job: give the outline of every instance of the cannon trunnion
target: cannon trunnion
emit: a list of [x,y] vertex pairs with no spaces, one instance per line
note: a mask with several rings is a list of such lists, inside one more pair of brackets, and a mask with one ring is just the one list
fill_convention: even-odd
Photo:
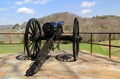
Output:
[[[26,26],[24,38],[24,42],[25,48],[27,52],[28,57],[32,60],[34,60],[34,62],[31,67],[27,70],[26,75],[26,76],[30,76],[36,73],[40,68],[45,61],[48,54],[49,51],[50,53],[50,50],[54,50],[56,48],[60,49],[59,48],[59,44],[61,40],[68,41],[72,42],[73,46],[73,57],[74,61],[76,61],[78,57],[79,49],[79,43],[82,39],[80,35],[79,34],[79,23],[77,18],[74,19],[73,26],[73,34],[71,35],[64,35],[63,32],[63,26],[64,22],[63,21],[57,22],[48,22],[44,24],[43,23],[42,29],[41,31],[41,27],[40,24],[38,20],[34,18],[33,18],[29,20]],[[54,49],[54,42],[57,41],[58,41],[58,43]],[[42,40],[45,40],[45,42],[42,42]],[[43,29],[43,33],[42,31]],[[43,43],[45,44],[42,44]]]

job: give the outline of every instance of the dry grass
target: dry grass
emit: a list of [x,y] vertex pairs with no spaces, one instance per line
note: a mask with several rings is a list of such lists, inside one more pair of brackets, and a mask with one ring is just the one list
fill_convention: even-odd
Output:
[[[112,53],[113,54],[111,55],[116,56],[120,58],[120,48],[118,48],[112,47],[112,51],[111,49]],[[111,44],[116,46],[120,46],[120,40],[113,40],[112,39]],[[107,46],[101,46],[101,47],[104,51],[109,52],[109,47]],[[109,44],[109,41],[102,41],[104,42],[100,42],[100,44]]]

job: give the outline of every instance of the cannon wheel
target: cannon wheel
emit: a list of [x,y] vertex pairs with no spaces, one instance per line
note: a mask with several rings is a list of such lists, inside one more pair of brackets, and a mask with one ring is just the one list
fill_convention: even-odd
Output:
[[77,18],[74,19],[73,30],[73,56],[75,61],[76,61],[78,57],[79,47],[79,23]]
[[32,59],[30,60],[34,60],[37,56],[37,55],[39,52],[41,48],[41,40],[38,39],[38,37],[42,35],[41,28],[39,23],[37,19],[33,18],[29,20],[26,27],[24,39],[24,43],[27,53],[27,55]]

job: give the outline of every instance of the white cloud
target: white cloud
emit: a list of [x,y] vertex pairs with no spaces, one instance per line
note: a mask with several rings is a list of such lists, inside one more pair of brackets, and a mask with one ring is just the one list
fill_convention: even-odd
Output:
[[6,11],[8,9],[6,8],[0,8],[0,11]]
[[91,12],[93,10],[89,9],[83,9],[82,11],[81,9],[81,14],[87,14]]
[[36,12],[34,10],[29,8],[23,7],[22,7],[18,9],[17,12],[18,13],[30,14],[34,14]]
[[83,1],[80,6],[83,7],[89,8],[95,5],[97,3],[94,1],[90,2],[86,1]]
[[20,5],[29,3],[32,4],[39,4],[43,5],[53,0],[25,0],[21,1],[15,2],[16,5]]
[[25,1],[20,1],[14,3],[17,5],[21,5],[27,3],[28,3],[32,0],[23,0]]
[[53,0],[36,0],[32,2],[35,4],[42,4],[42,5],[47,3]]

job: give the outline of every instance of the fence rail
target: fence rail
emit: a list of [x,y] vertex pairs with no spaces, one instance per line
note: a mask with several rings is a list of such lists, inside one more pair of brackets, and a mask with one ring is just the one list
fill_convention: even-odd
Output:
[[7,35],[12,34],[16,34],[14,35],[19,34],[24,34],[24,32],[1,32],[0,35],[3,34],[9,34]]
[[[95,45],[108,46],[109,48],[109,59],[111,59],[111,49],[112,47],[119,48],[120,48],[120,46],[112,45],[111,42],[112,39],[111,38],[112,34],[119,34],[120,36],[120,32],[82,32],[79,34],[90,34],[90,43],[87,44],[90,44],[90,51],[92,55],[93,51],[93,45]],[[93,35],[95,34],[104,34],[102,35],[107,34],[109,37],[108,36],[109,44],[105,44],[95,43],[93,41]],[[86,43],[87,43],[87,42],[86,41]]]
[[[19,36],[20,35],[24,36],[24,32],[18,32],[20,33],[16,32],[3,32],[1,33],[0,31],[0,35],[9,35],[7,36],[12,35],[14,36],[15,35]],[[12,42],[12,40],[10,39],[12,38],[6,38],[10,40],[11,40],[11,41],[6,43],[2,43],[2,45],[13,44],[23,44],[23,42],[19,43],[21,42]],[[15,37],[14,39],[16,39]],[[24,40],[23,39],[23,41],[24,41]]]
[[[111,49],[112,47],[119,48],[120,48],[120,46],[112,45],[111,42],[111,36],[114,34],[119,34],[120,36],[120,32],[80,32],[80,34],[90,34],[90,42],[82,42],[85,43],[90,44],[90,52],[92,55],[93,51],[93,45],[95,45],[108,46],[109,48],[109,59],[111,59]],[[109,44],[105,44],[95,43],[93,41],[93,35],[95,34],[103,34],[101,35],[107,34],[109,37],[108,36]],[[24,37],[24,33],[23,32],[21,33],[17,33],[13,32],[15,33],[0,33],[0,35],[12,35],[10,34],[17,35],[23,35]],[[5,43],[8,44],[23,44],[21,43]],[[71,35],[73,33],[64,33],[65,35],[68,34],[66,35]]]

